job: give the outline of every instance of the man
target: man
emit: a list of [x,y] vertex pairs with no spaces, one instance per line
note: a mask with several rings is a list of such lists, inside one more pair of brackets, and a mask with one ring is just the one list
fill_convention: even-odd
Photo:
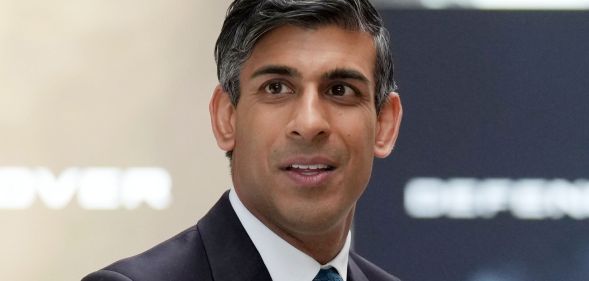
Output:
[[368,183],[374,157],[385,157],[390,154],[398,133],[402,111],[392,76],[392,66],[387,33],[378,14],[367,0],[237,0],[230,7],[215,49],[220,85],[216,87],[209,107],[214,135],[220,148],[226,151],[230,160],[233,189],[226,193],[198,224],[142,254],[118,262],[85,277],[83,281],[100,280],[294,280],[398,280],[350,250],[350,231],[356,203]]

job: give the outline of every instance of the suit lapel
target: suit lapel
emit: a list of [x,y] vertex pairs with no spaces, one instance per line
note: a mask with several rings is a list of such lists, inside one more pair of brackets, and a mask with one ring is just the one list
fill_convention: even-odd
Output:
[[353,254],[349,256],[348,267],[348,281],[368,281],[368,279],[357,264],[354,259],[354,258]]
[[198,229],[201,234],[203,242],[210,264],[213,280],[218,281],[232,281],[237,280],[254,281],[271,281],[270,276],[257,250],[244,229],[230,204],[228,197],[228,192],[225,192],[221,198],[216,204],[197,225]]

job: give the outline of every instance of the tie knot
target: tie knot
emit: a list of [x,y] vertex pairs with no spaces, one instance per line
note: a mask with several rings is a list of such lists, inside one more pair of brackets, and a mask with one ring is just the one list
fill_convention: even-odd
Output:
[[331,267],[332,268],[325,269],[321,269],[314,279],[312,280],[315,281],[343,281],[343,280],[335,268]]

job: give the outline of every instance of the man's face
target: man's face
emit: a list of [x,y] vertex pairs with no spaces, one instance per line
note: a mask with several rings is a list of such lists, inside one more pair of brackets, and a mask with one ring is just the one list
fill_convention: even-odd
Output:
[[251,55],[243,65],[240,74],[240,101],[230,116],[231,145],[225,149],[233,149],[232,176],[237,194],[246,207],[264,223],[280,235],[305,234],[309,235],[347,229],[351,220],[356,202],[364,190],[370,177],[374,155],[385,156],[390,150],[384,154],[378,145],[382,145],[381,120],[377,115],[374,103],[374,78],[375,50],[372,38],[368,33],[348,31],[332,25],[311,29],[289,26],[280,27],[266,34],[255,46]]

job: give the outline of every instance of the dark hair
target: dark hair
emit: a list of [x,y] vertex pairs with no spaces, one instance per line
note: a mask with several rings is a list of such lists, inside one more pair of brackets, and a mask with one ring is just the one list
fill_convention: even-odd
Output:
[[256,43],[264,34],[277,27],[288,24],[310,28],[327,24],[335,24],[349,30],[367,32],[372,35],[376,49],[375,82],[375,105],[378,113],[383,103],[387,101],[387,93],[396,90],[396,84],[393,77],[393,62],[389,47],[390,43],[389,35],[378,13],[368,0],[235,0],[230,6],[220,34],[217,40],[215,48],[215,56],[218,79],[224,90],[228,93],[233,104],[237,106],[240,96],[240,89],[239,76],[242,65],[250,55]]

